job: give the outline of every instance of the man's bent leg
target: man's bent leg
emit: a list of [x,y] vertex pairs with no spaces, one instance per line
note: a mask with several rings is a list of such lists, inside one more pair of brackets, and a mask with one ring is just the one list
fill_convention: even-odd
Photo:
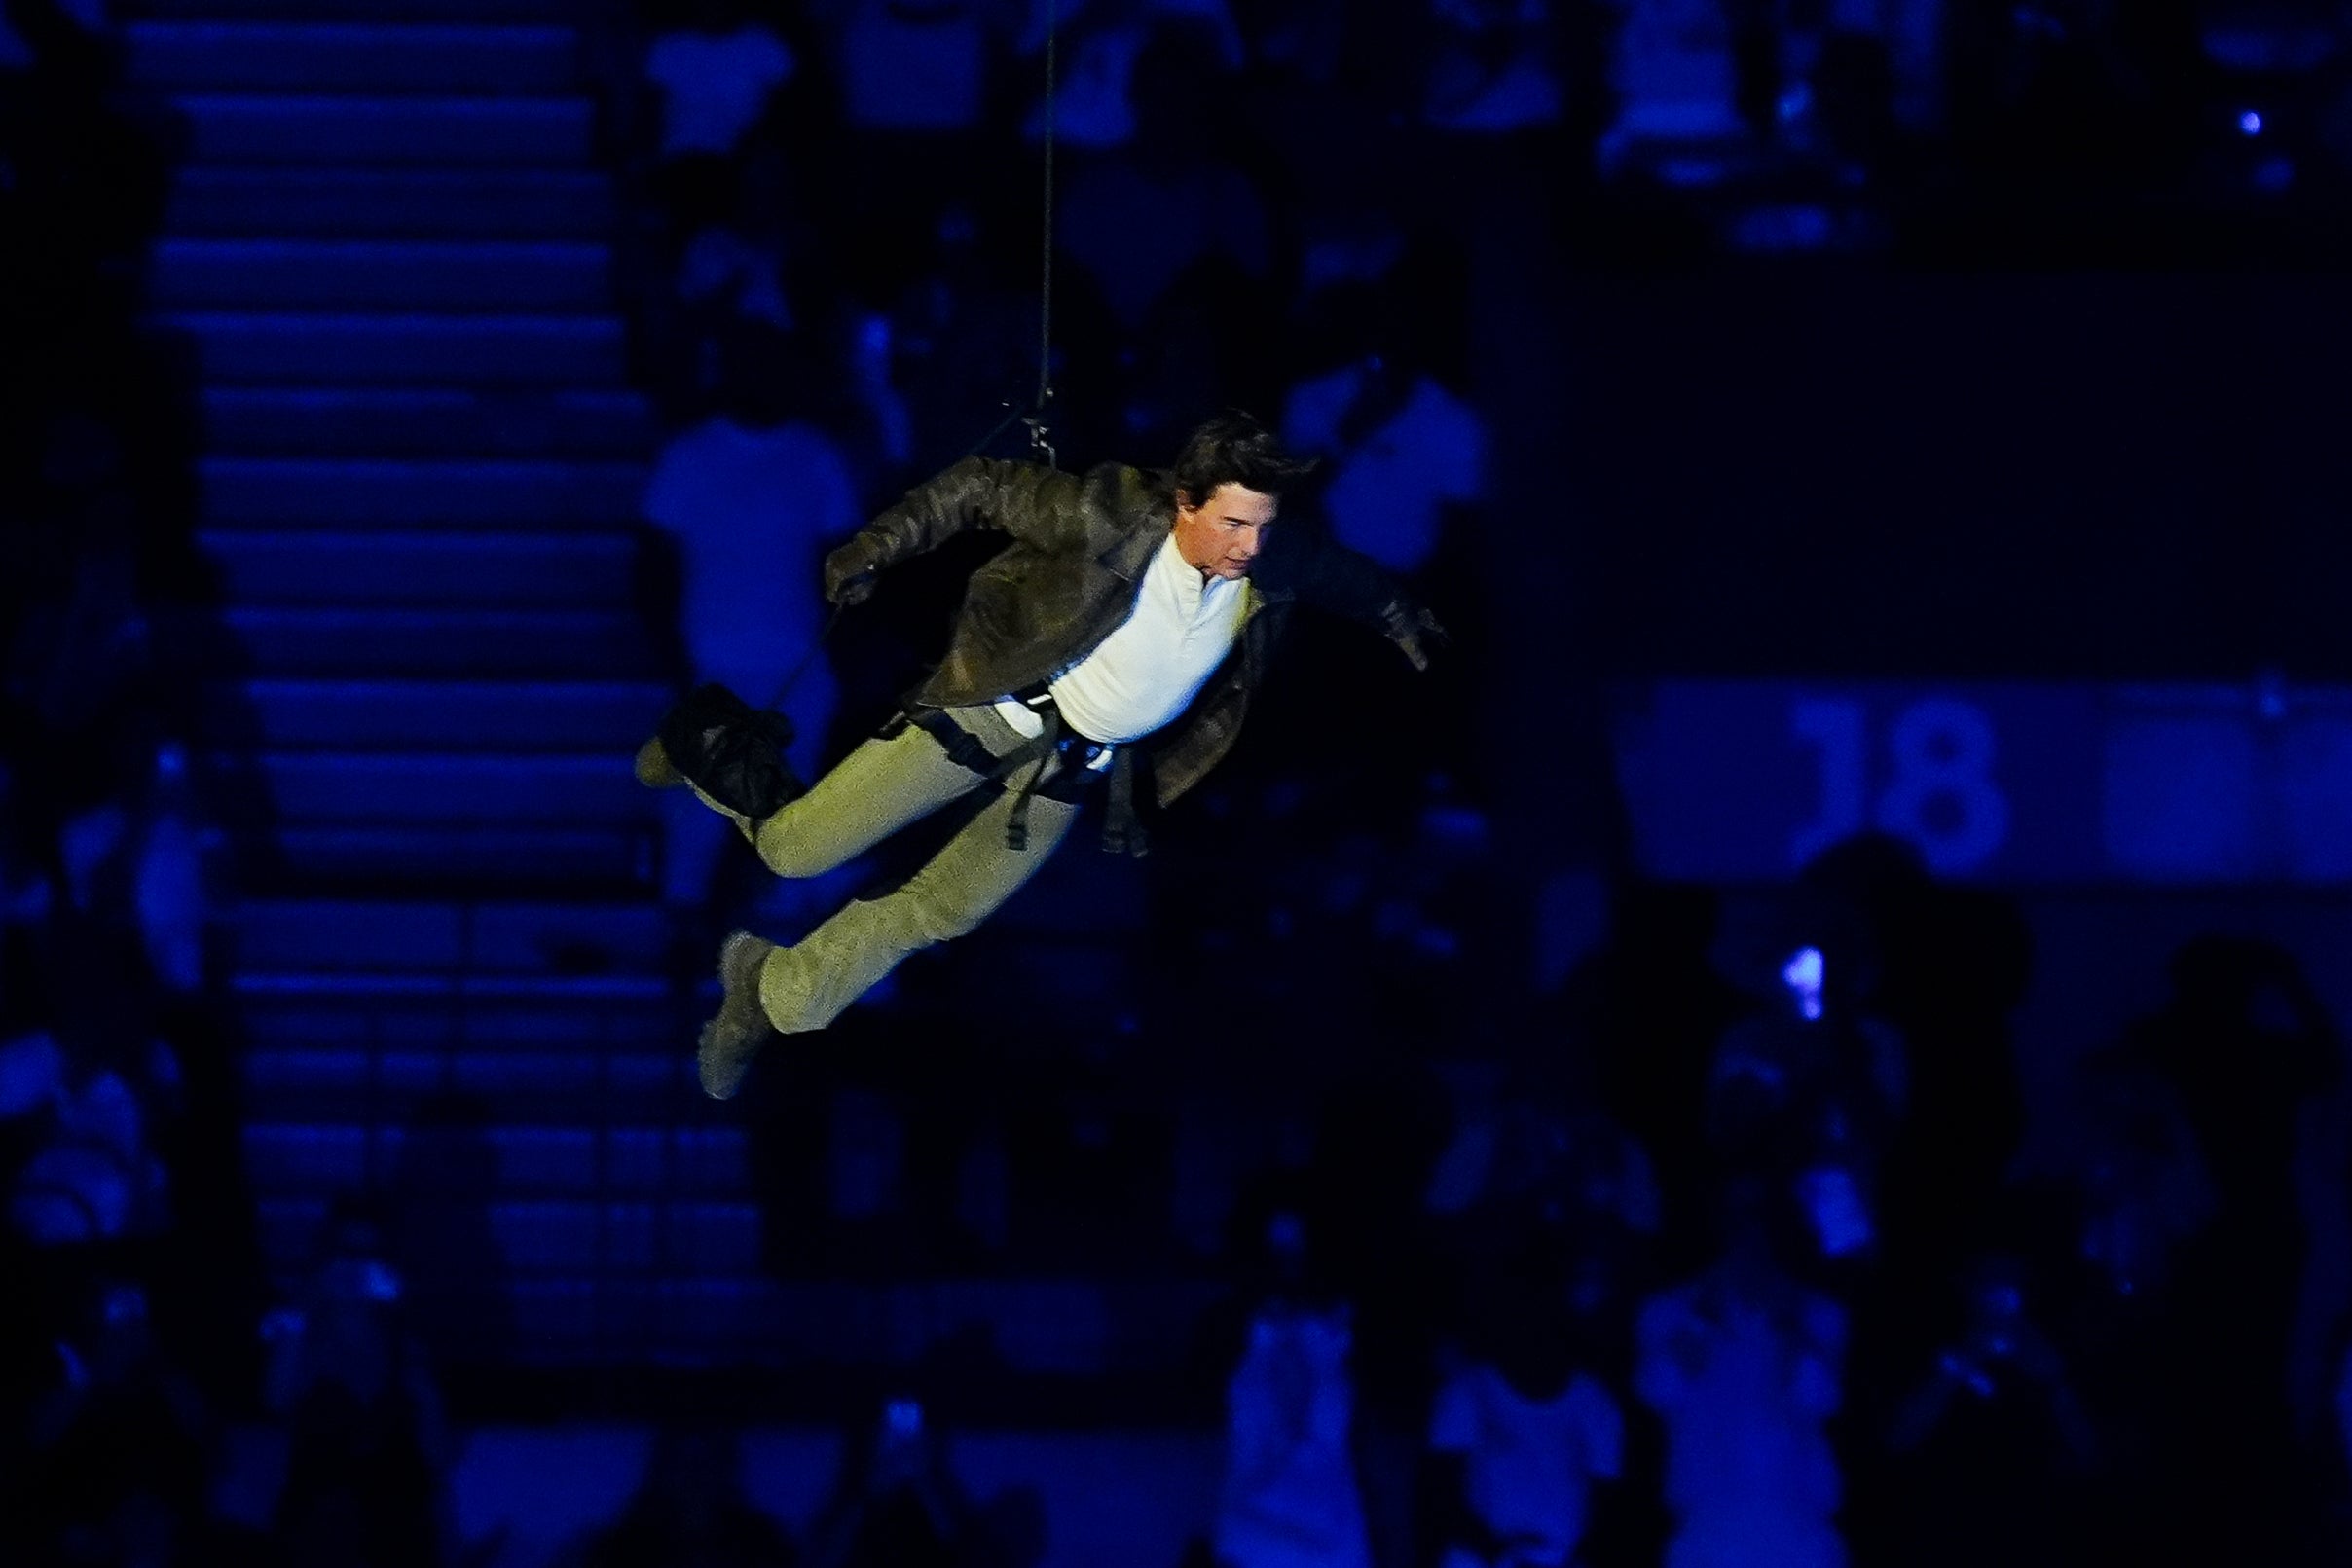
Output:
[[757,824],[742,824],[768,868],[781,877],[818,876],[838,866],[906,825],[977,787],[985,776],[951,759],[937,738],[909,723],[893,736],[864,741],[800,797]]
[[761,967],[758,992],[770,1024],[788,1034],[822,1029],[914,950],[968,933],[998,908],[1031,877],[1067,834],[1080,810],[1076,804],[1037,796],[1031,801],[1028,849],[1008,849],[1005,832],[1013,807],[1014,793],[1001,793],[911,878],[887,893],[848,904],[797,945],[769,952]]

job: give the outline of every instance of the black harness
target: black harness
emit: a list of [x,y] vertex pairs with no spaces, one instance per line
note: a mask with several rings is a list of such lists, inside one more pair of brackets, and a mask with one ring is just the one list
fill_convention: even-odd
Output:
[[[1039,715],[1043,731],[999,757],[940,709],[908,703],[885,735],[910,722],[937,740],[952,761],[1009,788],[1011,776],[1026,767],[1029,775],[1019,787],[1005,830],[1009,850],[1027,851],[1029,803],[1037,796],[1076,805],[1107,771],[1110,787],[1102,843],[1105,852],[1139,857],[1148,852],[1148,837],[1134,811],[1134,748],[1089,738],[1066,724],[1046,681],[1008,694]],[[1108,771],[1092,766],[1107,750],[1113,758]],[[1045,776],[1057,757],[1061,767],[1049,782]]]

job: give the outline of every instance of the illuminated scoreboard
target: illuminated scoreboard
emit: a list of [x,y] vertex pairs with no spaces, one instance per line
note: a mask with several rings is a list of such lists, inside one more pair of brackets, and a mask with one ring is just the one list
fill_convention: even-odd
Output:
[[1914,842],[1933,870],[1954,878],[2011,884],[2352,885],[2352,689],[2040,683],[1895,683],[1783,680],[1671,680],[1614,688],[1610,704],[1614,758],[1642,867],[1659,878],[1716,882],[1780,881],[1822,848],[1859,830],[1881,829]]

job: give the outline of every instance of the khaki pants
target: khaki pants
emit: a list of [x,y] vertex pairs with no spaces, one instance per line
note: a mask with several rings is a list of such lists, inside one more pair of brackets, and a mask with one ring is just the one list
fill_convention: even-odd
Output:
[[[1052,854],[1078,816],[1077,804],[1036,796],[1030,802],[1026,850],[1008,849],[1006,834],[1015,796],[1036,764],[1024,764],[991,801],[915,874],[893,890],[850,902],[795,946],[776,948],[764,963],[760,981],[761,1002],[773,1027],[788,1034],[823,1029],[910,952],[968,933],[1010,898]],[[893,737],[864,742],[799,798],[755,826],[739,820],[768,868],[783,877],[806,877],[829,871],[905,825],[988,784],[983,776],[950,759],[938,739],[909,724]],[[1010,755],[1024,740],[991,707],[950,709],[949,715],[996,757]]]

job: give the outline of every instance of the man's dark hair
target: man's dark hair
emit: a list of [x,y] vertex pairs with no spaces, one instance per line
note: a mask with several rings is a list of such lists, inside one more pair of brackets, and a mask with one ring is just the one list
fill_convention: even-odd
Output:
[[1316,460],[1294,458],[1283,449],[1278,437],[1246,413],[1230,409],[1200,424],[1188,437],[1167,478],[1173,490],[1187,504],[1199,505],[1223,484],[1231,483],[1258,492],[1279,497],[1297,487],[1316,467]]

